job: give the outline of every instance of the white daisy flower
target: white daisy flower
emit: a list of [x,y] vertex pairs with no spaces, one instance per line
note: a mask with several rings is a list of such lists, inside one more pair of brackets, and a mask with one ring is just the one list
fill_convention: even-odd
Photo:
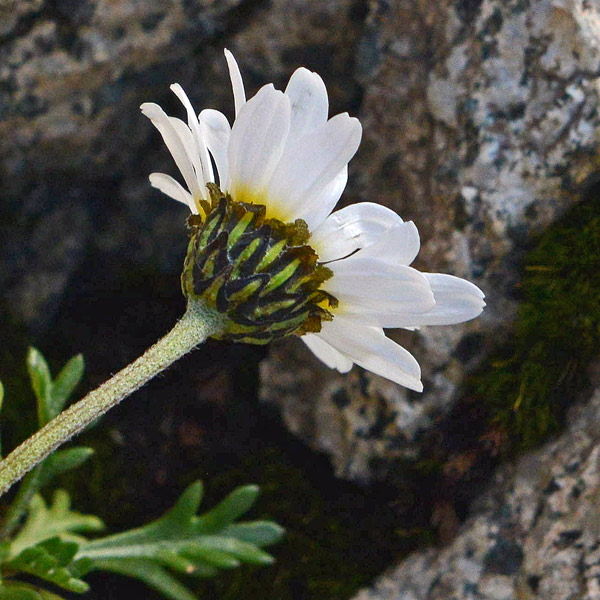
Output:
[[275,89],[272,84],[265,85],[247,102],[240,70],[232,54],[226,50],[225,54],[233,87],[235,119],[232,127],[222,112],[206,108],[197,117],[182,87],[175,83],[171,88],[187,110],[187,123],[166,115],[157,104],[145,103],[141,108],[160,132],[184,179],[187,189],[167,174],[155,173],[150,176],[151,184],[169,196],[188,205],[192,213],[205,217],[204,201],[209,198],[208,186],[216,181],[209,154],[215,163],[220,188],[235,201],[266,207],[266,218],[292,223],[301,218],[309,228],[308,245],[317,252],[319,263],[326,266],[333,274],[318,288],[338,300],[337,307],[330,303],[326,310],[332,320],[323,320],[319,331],[302,335],[302,339],[317,357],[330,367],[346,373],[355,364],[416,391],[423,389],[419,364],[409,352],[385,336],[384,328],[415,329],[425,325],[449,325],[473,319],[482,312],[484,294],[472,283],[451,275],[422,273],[410,266],[420,249],[419,233],[413,222],[405,222],[392,210],[373,203],[360,203],[332,212],[347,183],[347,165],[358,149],[362,133],[361,122],[345,113],[328,118],[328,95],[320,75],[301,67],[293,73],[284,92]]

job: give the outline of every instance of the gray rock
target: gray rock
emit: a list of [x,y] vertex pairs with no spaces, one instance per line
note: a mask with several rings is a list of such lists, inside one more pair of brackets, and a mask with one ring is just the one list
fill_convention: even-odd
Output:
[[[11,240],[0,248],[0,287],[4,292],[3,298],[11,315],[19,321],[28,324],[32,331],[37,331],[55,312],[72,275],[81,264],[85,255],[84,250],[89,240],[90,220],[82,198],[72,193],[62,205],[52,205],[49,200],[43,219],[25,218],[21,223],[10,226],[0,226],[0,237]],[[50,200],[44,192],[41,197]]]
[[8,35],[14,30],[18,23],[31,15],[40,11],[46,0],[3,0],[0,3],[0,36],[3,37]]
[[[357,102],[360,89],[353,76],[353,68],[356,55],[356,47],[362,31],[363,17],[357,9],[360,3],[350,0],[316,0],[308,3],[304,0],[284,0],[262,4],[257,10],[253,19],[238,23],[239,32],[231,38],[229,45],[239,60],[244,78],[251,89],[256,90],[259,85],[272,81],[282,90],[296,67],[304,66],[319,73],[324,79],[327,85],[332,110],[338,112],[351,110]],[[223,72],[222,62],[219,56],[218,67]],[[228,93],[226,102],[229,108],[231,101]]]
[[[346,108],[358,89],[349,74],[360,23],[353,13],[351,0],[304,2],[293,0],[275,3],[199,0],[160,1],[58,0],[52,2],[0,0],[0,191],[2,202],[0,249],[0,303],[12,319],[38,330],[46,327],[67,292],[70,281],[86,256],[95,255],[101,263],[96,285],[118,286],[119,272],[157,269],[178,279],[187,242],[185,227],[186,211],[151,188],[146,177],[153,171],[175,172],[175,168],[156,131],[138,109],[142,101],[158,101],[173,115],[182,109],[168,88],[175,80],[181,83],[197,108],[216,107],[232,116],[233,102],[222,47],[227,43],[237,54],[250,92],[269,80],[282,85],[295,68],[304,64],[322,72],[332,85],[332,102]],[[63,228],[52,229],[55,209],[66,219],[67,205],[73,209]],[[47,229],[61,241],[48,250]],[[332,33],[333,24],[344,23]]]
[[[423,271],[451,273],[474,281],[486,292],[488,305],[480,319],[458,326],[425,328],[414,334],[397,333],[397,339],[413,352],[422,366],[425,393],[419,397],[368,374],[359,376],[370,383],[369,398],[389,397],[390,422],[384,437],[364,443],[365,420],[359,417],[360,407],[352,403],[332,409],[336,414],[304,439],[314,447],[331,453],[339,475],[367,480],[386,474],[380,462],[382,446],[390,446],[389,466],[399,454],[411,460],[420,454],[420,440],[454,405],[466,375],[482,361],[492,345],[505,338],[515,315],[519,260],[531,236],[549,225],[576,201],[596,170],[600,130],[598,81],[600,74],[600,4],[575,0],[444,1],[431,8],[431,2],[407,0],[374,0],[356,55],[356,77],[365,89],[360,114],[365,133],[360,151],[350,166],[351,182],[345,201],[374,200],[395,209],[405,220],[414,220],[421,234],[422,249],[415,265]],[[314,363],[312,401],[296,391],[297,402],[282,399],[277,372],[266,363],[262,400],[284,406],[285,419],[294,431],[311,430],[302,421],[317,422],[324,402],[335,407],[333,396],[352,396],[353,378],[327,377],[320,381],[326,368]],[[278,372],[283,379],[294,367],[289,365]],[[377,475],[367,466],[377,462]],[[331,439],[344,440],[332,447]]]
[[542,449],[498,470],[490,487],[475,503],[471,517],[462,525],[457,536],[448,546],[415,553],[381,578],[370,588],[360,592],[354,600],[511,600],[516,599],[597,600],[600,596],[600,508],[598,501],[600,490],[600,434],[597,425],[600,419],[600,389],[596,389],[590,401],[571,410],[568,428],[559,439],[548,444]]
[[343,376],[332,370],[325,369],[298,339],[274,344],[269,358],[261,363],[262,399],[277,405],[288,428],[299,437],[310,442],[315,450],[329,454],[338,477],[355,480],[383,479],[388,472],[390,461],[408,456],[406,449],[397,445],[399,426],[410,432],[410,427],[421,428],[422,421],[406,400],[409,393],[391,382],[356,368],[350,374]]
[[138,107],[143,100],[157,94],[165,82],[188,78],[197,61],[186,59],[202,42],[212,38],[226,26],[229,12],[239,4],[239,0],[228,0],[216,3],[204,0],[165,2],[154,0],[141,3],[131,0],[116,3],[105,0],[60,0],[52,3],[36,2],[8,2],[18,6],[4,26],[4,36],[0,51],[0,170],[2,179],[18,189],[32,180],[32,173],[42,174],[59,169],[74,172],[93,168],[97,173],[108,167],[112,172],[129,164],[133,152],[139,149],[148,136],[146,128],[140,127]]
[[[148,264],[158,252],[153,233],[166,231],[161,203],[153,201],[146,175],[152,170],[140,159],[149,153],[144,149],[153,132],[138,110],[143,100],[165,98],[172,80],[189,78],[196,63],[183,58],[228,25],[228,13],[240,3],[236,0],[221,2],[114,2],[99,0],[42,2],[0,2],[0,176],[3,213],[0,280],[2,305],[17,323],[25,323],[30,329],[40,330],[47,326],[64,296],[71,278],[90,251],[106,246],[106,236],[112,236],[114,252],[108,268],[98,272],[98,281],[125,264]],[[186,240],[178,245],[171,241],[184,232],[184,212],[174,209],[164,249],[169,265],[180,259]],[[124,173],[146,183],[138,186],[139,196],[131,199],[132,184],[122,181]]]

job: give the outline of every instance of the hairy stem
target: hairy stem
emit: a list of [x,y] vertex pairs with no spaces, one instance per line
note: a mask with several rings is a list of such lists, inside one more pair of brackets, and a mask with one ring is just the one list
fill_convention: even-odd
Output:
[[223,324],[221,316],[198,302],[190,302],[187,311],[179,322],[161,339],[137,359],[95,390],[60,414],[19,446],[0,463],[0,495],[5,493],[8,489],[41,461],[62,444],[80,432],[93,421],[138,389],[148,381],[209,337],[221,331]]

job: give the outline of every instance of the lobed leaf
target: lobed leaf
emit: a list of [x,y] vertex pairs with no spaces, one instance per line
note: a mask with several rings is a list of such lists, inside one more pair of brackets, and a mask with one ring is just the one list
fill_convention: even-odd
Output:
[[[99,530],[104,526],[98,518],[71,511],[68,493],[58,489],[49,506],[37,493],[31,500],[26,519],[20,532],[4,549],[4,565],[7,569],[35,576],[75,593],[85,592],[87,584],[80,578],[90,570],[104,570],[139,579],[171,600],[195,600],[195,596],[170,572],[203,578],[214,577],[220,569],[233,569],[244,563],[264,565],[273,563],[273,558],[261,548],[278,541],[284,532],[277,524],[264,521],[237,523],[233,522],[250,509],[259,494],[256,485],[238,488],[214,508],[202,516],[196,516],[204,493],[202,483],[196,482],[186,489],[172,508],[157,520],[139,528],[89,541],[81,534]],[[43,483],[56,474],[87,458],[89,450],[81,448],[72,448],[55,454],[39,476]],[[24,600],[57,600],[49,597],[31,596],[30,590],[25,590],[29,595]]]
[[80,577],[88,571],[91,565],[90,560],[74,560],[78,547],[78,543],[61,541],[57,536],[34,546],[26,548],[17,556],[5,564],[6,568],[38,577],[71,592],[82,593],[89,589],[89,585],[84,581]]
[[56,451],[43,461],[41,470],[37,484],[37,490],[45,486],[56,477],[63,473],[74,469],[82,465],[94,452],[91,448],[85,447],[74,447]]
[[43,355],[35,347],[30,347],[27,355],[26,362],[33,390],[37,400],[37,407],[38,421],[41,428],[45,424],[52,418],[50,405],[51,401],[52,381],[49,367]]
[[75,533],[92,532],[104,529],[104,523],[97,517],[92,515],[84,515],[70,509],[70,498],[65,490],[57,490],[54,495],[52,503],[49,508],[42,497],[36,493],[30,503],[26,520],[17,536],[12,541],[10,545],[10,555],[11,559],[18,555],[27,548],[32,547],[51,538],[59,536],[63,539],[76,540],[83,539]]
[[213,509],[198,519],[196,525],[196,532],[210,533],[218,530],[232,523],[239,517],[244,514],[252,507],[259,495],[259,488],[255,485],[248,485],[238,488],[231,493],[220,503]]
[[56,451],[28,473],[23,480],[14,499],[5,516],[0,531],[0,536],[9,537],[19,524],[22,517],[29,508],[32,500],[38,490],[46,485],[59,474],[77,467],[90,457],[93,452],[90,448],[77,447],[68,449]]
[[43,355],[35,347],[29,347],[26,361],[32,387],[37,401],[38,424],[42,427],[59,414],[62,410],[83,376],[85,365],[81,354],[75,356],[66,363],[54,381],[52,379],[50,369]]
[[278,541],[284,532],[278,525],[268,522],[259,522],[236,524],[232,522],[249,510],[257,498],[258,486],[246,486],[237,489],[213,509],[200,517],[196,516],[203,494],[202,483],[196,482],[187,488],[171,510],[152,523],[132,530],[81,544],[76,558],[90,558],[94,569],[108,570],[140,579],[173,600],[190,600],[195,597],[165,569],[196,577],[214,577],[220,569],[233,569],[244,563],[263,565],[272,564],[273,558],[260,548]]
[[284,534],[284,529],[276,523],[267,521],[256,521],[254,522],[240,523],[230,525],[220,532],[222,536],[234,538],[261,547],[276,543],[281,540]]
[[[46,600],[33,588],[23,584],[8,584],[0,586],[0,600]],[[59,596],[53,596],[58,600]],[[46,598],[50,600],[50,596]]]
[[79,354],[70,359],[61,370],[52,385],[52,389],[50,406],[51,418],[53,418],[59,414],[83,377],[85,366],[83,355]]
[[155,564],[153,561],[141,559],[128,559],[117,561],[99,561],[96,565],[97,568],[137,579],[162,594],[167,598],[171,600],[197,600],[196,596],[163,568]]
[[[59,414],[68,399],[81,379],[84,369],[84,362],[82,356],[78,355],[69,360],[53,382],[49,368],[44,356],[36,349],[30,346],[26,359],[27,367],[37,403],[38,426],[42,427]],[[18,526],[34,495],[58,475],[81,465],[93,452],[87,448],[79,447],[55,452],[29,472],[23,480],[13,501],[7,511],[0,527],[0,538],[8,538]],[[3,390],[0,383],[0,409],[3,395]]]

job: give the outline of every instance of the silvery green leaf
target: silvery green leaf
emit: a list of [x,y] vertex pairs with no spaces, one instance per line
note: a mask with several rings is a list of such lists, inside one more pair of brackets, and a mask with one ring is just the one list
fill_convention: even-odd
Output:
[[209,533],[213,531],[218,530],[234,522],[237,518],[245,513],[252,507],[259,495],[259,488],[255,485],[248,485],[238,488],[231,493],[220,503],[213,509],[199,518],[196,524],[196,531],[204,533]]
[[[27,367],[37,403],[38,424],[40,428],[60,413],[66,402],[81,379],[84,369],[84,361],[80,354],[69,360],[53,382],[49,367],[43,355],[36,349],[30,346],[26,359]],[[54,453],[28,473],[22,481],[18,491],[0,526],[0,537],[8,537],[15,530],[28,507],[32,497],[45,485],[60,474],[79,466],[91,455],[92,451],[86,448],[72,448]],[[0,410],[2,405],[3,389],[0,383]]]
[[4,517],[0,533],[4,537],[8,537],[16,529],[22,517],[29,508],[31,500],[38,491],[60,474],[75,468],[79,466],[93,454],[92,449],[83,447],[75,447],[56,451],[28,473],[23,480],[14,499]]
[[33,390],[37,400],[37,408],[38,420],[40,427],[46,424],[51,418],[51,404],[52,382],[51,376],[48,364],[42,354],[35,347],[30,347],[28,351],[26,362]]
[[71,358],[65,365],[59,373],[52,385],[51,402],[51,414],[52,418],[60,413],[68,400],[83,377],[85,366],[83,356],[80,354]]
[[258,495],[258,486],[246,486],[237,489],[213,509],[202,516],[196,516],[202,498],[203,490],[200,482],[196,482],[186,489],[173,508],[152,523],[129,531],[81,543],[76,558],[89,558],[92,562],[92,569],[107,570],[138,578],[158,590],[172,600],[190,600],[195,597],[168,573],[167,569],[190,576],[201,577],[214,577],[220,569],[232,569],[243,563],[263,565],[272,564],[273,558],[260,547],[277,542],[282,537],[283,531],[278,525],[265,521],[236,524],[232,522],[251,508]]
[[254,521],[256,522],[239,523],[230,525],[220,532],[222,536],[234,538],[261,547],[273,544],[279,541],[282,537],[284,531],[282,527],[273,522],[267,521]]
[[48,364],[41,352],[30,346],[26,362],[33,390],[37,400],[38,420],[40,428],[47,423],[61,412],[69,398],[82,378],[84,371],[84,361],[82,355],[76,355],[67,362],[53,382]]
[[78,467],[91,457],[94,451],[90,448],[86,447],[75,447],[56,451],[43,461],[40,475],[37,484],[37,490],[43,487],[60,474],[74,469]]
[[197,596],[189,590],[163,568],[152,560],[138,559],[127,559],[116,561],[100,561],[95,565],[99,569],[116,573],[122,575],[131,577],[139,580],[160,593],[170,600],[197,600]]
[[[4,584],[0,586],[0,600],[46,600],[45,598],[38,593],[33,587],[22,584]],[[58,600],[60,597],[54,595],[54,599]],[[46,598],[50,600],[50,596]]]
[[4,565],[7,569],[35,576],[72,592],[83,593],[89,589],[89,585],[80,578],[89,570],[90,561],[85,559],[79,560],[74,560],[78,547],[78,543],[61,541],[57,536],[31,547],[27,547],[14,558]]
[[21,529],[10,545],[10,559],[14,558],[27,548],[32,547],[51,538],[59,536],[63,540],[74,540],[78,541],[83,539],[76,534],[101,530],[105,527],[98,517],[91,515],[84,515],[70,509],[70,498],[65,490],[57,490],[54,495],[52,503],[49,507],[39,494],[33,496],[29,505],[27,517]]

